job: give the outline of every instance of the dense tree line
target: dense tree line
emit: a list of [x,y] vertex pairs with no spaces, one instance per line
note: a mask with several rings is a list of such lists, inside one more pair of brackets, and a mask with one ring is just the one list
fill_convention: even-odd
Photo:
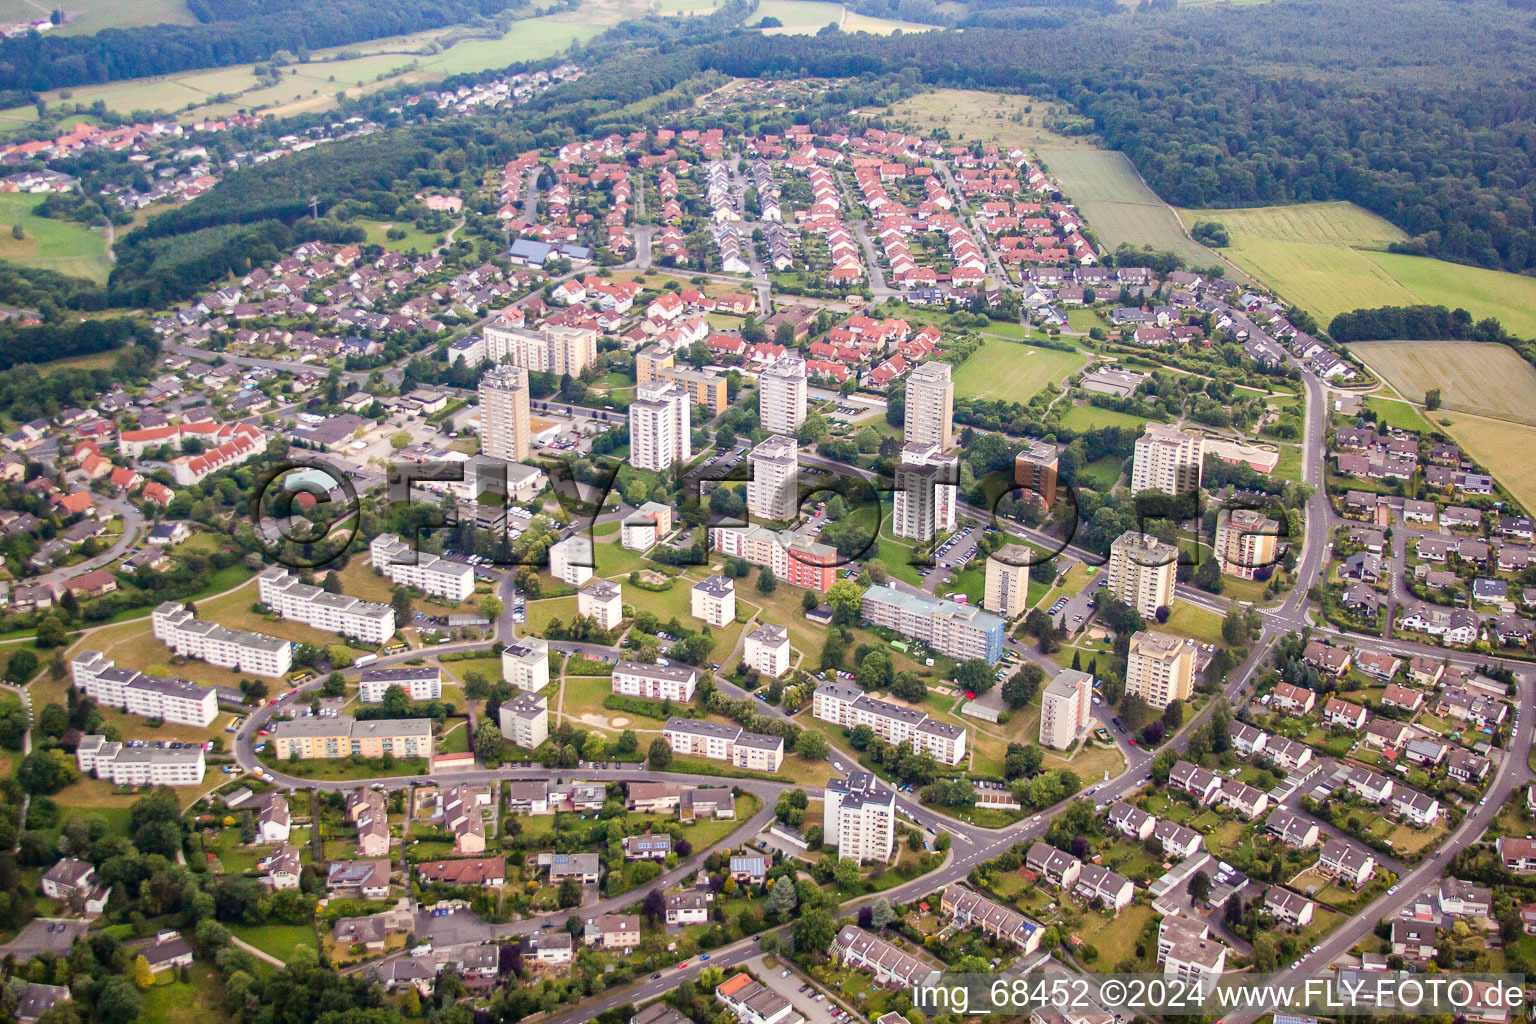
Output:
[[83,320],[65,324],[44,324],[30,327],[9,323],[0,323],[0,369],[8,369],[22,363],[39,363],[68,357],[104,352],[120,347],[137,335],[153,338],[147,331],[139,332],[134,320],[124,317],[103,320]]
[[1536,341],[1522,339],[1508,333],[1497,319],[1490,318],[1474,321],[1470,313],[1460,308],[1449,310],[1443,306],[1418,305],[1409,307],[1384,307],[1364,309],[1338,314],[1329,324],[1329,333],[1335,341],[1342,342],[1377,340],[1466,340],[1504,344],[1513,349],[1529,362],[1536,363]]
[[30,33],[0,41],[0,89],[38,91],[269,60],[278,54],[301,55],[313,50],[425,30],[495,15],[514,7],[526,5],[526,0],[334,0],[319,6],[303,0],[196,0],[188,6],[200,23],[189,25],[161,24],[70,36]]

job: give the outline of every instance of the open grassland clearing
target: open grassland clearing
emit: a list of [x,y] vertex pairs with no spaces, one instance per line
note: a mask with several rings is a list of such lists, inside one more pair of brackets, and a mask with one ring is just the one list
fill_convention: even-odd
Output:
[[1421,403],[1427,390],[1440,389],[1443,408],[1536,425],[1536,369],[1511,349],[1501,344],[1466,341],[1377,341],[1353,343],[1349,348],[1410,401]]
[[1093,232],[1111,251],[1123,243],[1175,253],[1192,266],[1208,266],[1219,261],[1215,253],[1189,238],[1177,215],[1142,180],[1128,158],[1121,153],[1097,149],[1041,149],[1039,155],[1049,174],[1060,182],[1064,192],[1082,209]]
[[1017,146],[1032,151],[1042,147],[1054,149],[1092,149],[1096,146],[1090,137],[1062,135],[1046,127],[1046,123],[1073,116],[1060,104],[1025,96],[1002,94],[979,90],[942,89],[913,95],[891,107],[894,116],[928,132],[943,128],[954,139],[967,141],[978,140],[1010,147]]
[[1081,352],[1068,352],[987,338],[954,374],[956,391],[959,396],[977,396],[1024,402],[1051,383],[1058,383],[1084,366],[1085,358]]
[[[196,21],[184,0],[72,0],[60,7],[66,17],[64,23],[50,30],[51,35],[73,35],[99,32],[104,29],[166,24],[191,25]],[[0,22],[11,22],[48,16],[50,10],[28,0],[3,0],[0,4]]]
[[1437,413],[1436,422],[1446,424],[1445,428],[1464,450],[1485,467],[1527,510],[1536,509],[1536,464],[1528,454],[1536,449],[1536,427],[1462,413]]
[[1536,279],[1385,251],[1390,243],[1406,239],[1404,232],[1380,216],[1346,201],[1226,210],[1180,210],[1185,225],[1214,220],[1228,229],[1231,245],[1219,250],[1227,259],[1326,322],[1342,311],[1388,305],[1427,304],[1466,309],[1476,317],[1497,317],[1513,334],[1536,335]]
[[[41,197],[25,193],[0,193],[0,224],[8,228],[0,231],[0,259],[105,283],[110,269],[104,233],[76,222],[37,216],[31,212],[41,201]],[[17,240],[10,228],[21,225],[24,237]]]

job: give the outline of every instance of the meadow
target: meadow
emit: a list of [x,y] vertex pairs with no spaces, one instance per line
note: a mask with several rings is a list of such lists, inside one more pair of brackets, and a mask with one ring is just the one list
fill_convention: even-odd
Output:
[[1467,309],[1476,317],[1496,316],[1513,334],[1536,335],[1536,280],[1518,275],[1463,266],[1433,259],[1385,252],[1387,245],[1407,238],[1400,229],[1370,211],[1344,201],[1228,210],[1179,210],[1186,226],[1205,219],[1226,226],[1232,243],[1218,251],[1244,270],[1312,313],[1325,324],[1339,312],[1388,305],[1428,304]]
[[[72,0],[64,9],[66,17],[65,23],[49,31],[56,35],[72,35],[97,32],[103,29],[164,24],[191,24],[195,21],[184,0]],[[27,0],[0,0],[0,22],[6,23],[46,16],[49,10]]]
[[1031,97],[974,90],[942,89],[912,96],[890,107],[893,116],[927,132],[943,129],[955,140],[975,140],[1031,150],[1043,147],[1054,149],[1094,149],[1094,143],[1089,136],[1068,136],[1057,133],[1043,126],[1047,120],[1068,115],[1062,106]]
[[1440,411],[1433,414],[1436,423],[1444,425],[1447,431],[1474,459],[1480,463],[1527,509],[1536,509],[1536,464],[1527,455],[1536,448],[1536,427],[1461,413]]
[[977,396],[1024,402],[1051,383],[1058,383],[1084,366],[1085,358],[1081,353],[1034,347],[1024,344],[990,338],[955,371],[954,379],[957,396]]
[[1443,408],[1536,425],[1536,369],[1505,345],[1463,341],[1378,341],[1351,344],[1350,349],[1412,402],[1421,404],[1427,389],[1441,389]]
[[[42,201],[40,196],[18,193],[0,193],[0,259],[59,272],[104,283],[110,270],[104,233],[76,222],[40,217],[30,212]],[[25,238],[16,239],[10,228],[20,224]]]
[[1063,192],[1083,211],[1094,234],[1104,246],[1112,250],[1124,243],[1174,253],[1193,266],[1208,266],[1219,261],[1216,253],[1189,238],[1176,213],[1144,183],[1127,157],[1120,153],[1097,149],[1040,149],[1039,158],[1050,174],[1060,182]]
[[[837,24],[844,32],[865,32],[884,35],[900,29],[905,32],[937,30],[937,26],[866,16],[847,11],[843,4],[816,0],[763,0],[748,20],[748,26],[756,26],[760,19],[767,17],[777,18],[781,25],[763,29],[764,34],[813,34],[829,24]],[[668,0],[668,9],[680,0]]]

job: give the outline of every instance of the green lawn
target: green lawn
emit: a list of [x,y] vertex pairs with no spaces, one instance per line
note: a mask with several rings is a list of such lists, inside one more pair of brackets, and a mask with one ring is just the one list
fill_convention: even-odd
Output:
[[227,928],[237,937],[268,954],[286,960],[297,946],[305,946],[318,950],[319,944],[315,928],[310,925],[293,925],[269,924],[256,926],[230,923]]
[[1048,348],[1039,348],[1023,343],[988,338],[953,374],[957,397],[976,396],[1024,402],[1051,383],[1059,383],[1084,366],[1085,358],[1081,352],[1066,352]]
[[151,987],[142,993],[143,1007],[138,1019],[143,1024],[197,1024],[226,1019],[222,1008],[223,988],[212,965],[202,961],[196,961],[187,969],[189,981],[185,983],[175,980],[178,972],[171,970],[162,972]]
[[1405,402],[1377,397],[1368,397],[1365,404],[1377,414],[1379,422],[1387,426],[1420,433],[1429,433],[1432,429],[1413,406]]
[[[39,217],[30,212],[41,202],[41,197],[24,193],[0,193],[0,223],[8,227],[0,233],[0,258],[23,265],[37,267],[105,283],[109,270],[104,233],[74,221]],[[9,228],[20,224],[26,237],[17,240]]]
[[1087,464],[1078,471],[1077,478],[1078,482],[1100,492],[1107,492],[1111,490],[1121,475],[1124,460],[1113,456],[1106,456]]
[[1154,629],[1186,637],[1191,637],[1203,643],[1222,644],[1221,626],[1223,618],[1214,612],[1189,604],[1176,602],[1167,622],[1161,626],[1153,625]]
[[[353,226],[362,227],[366,233],[368,243],[379,245],[389,250],[404,253],[414,252],[425,255],[437,246],[441,233],[431,233],[419,230],[410,221],[376,221],[359,219],[349,222]],[[405,238],[390,239],[387,232],[392,229],[398,229],[405,232]]]
[[1130,428],[1138,431],[1142,430],[1146,422],[1144,418],[1121,412],[1086,404],[1072,406],[1063,415],[1060,422],[1062,426],[1081,432],[1108,426],[1117,426]]

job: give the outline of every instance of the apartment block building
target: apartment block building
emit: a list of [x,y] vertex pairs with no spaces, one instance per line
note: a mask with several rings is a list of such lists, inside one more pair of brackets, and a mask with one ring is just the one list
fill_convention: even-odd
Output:
[[836,581],[837,568],[841,561],[835,549],[791,531],[774,531],[759,525],[742,527],[715,527],[710,530],[711,549],[735,557],[739,557],[753,564],[770,568],[779,582],[823,593]]
[[959,455],[946,453],[935,444],[911,442],[903,446],[900,460],[896,467],[891,529],[896,536],[925,542],[955,529],[959,474]]
[[769,437],[755,447],[748,455],[749,475],[746,491],[746,505],[748,515],[764,519],[786,521],[794,518],[798,513],[798,444],[793,436],[775,435]]
[[1070,749],[1090,729],[1092,722],[1092,699],[1094,678],[1086,673],[1065,668],[1043,689],[1039,741],[1043,747],[1061,750]]
[[717,573],[694,585],[691,591],[691,615],[714,627],[722,628],[734,622],[736,610],[734,581]]
[[846,778],[834,777],[829,780],[824,790],[823,825],[824,842],[837,845],[839,859],[890,862],[895,844],[895,793],[882,784],[869,771],[853,770]]
[[1190,494],[1199,489],[1204,451],[1203,436],[1169,425],[1148,421],[1143,436],[1137,439],[1134,448],[1131,491],[1134,495],[1148,489],[1175,495]]
[[185,786],[202,784],[206,769],[204,753],[200,745],[173,748],[129,747],[100,735],[83,736],[76,750],[77,766],[82,773],[111,781],[115,785],[152,785]]
[[576,378],[596,358],[598,332],[591,328],[549,325],[536,329],[497,325],[489,322],[484,329],[487,359],[493,363],[509,363],[526,371],[550,373],[558,377],[566,373]]
[[592,579],[577,592],[577,614],[591,618],[605,631],[618,628],[622,621],[622,584],[604,579]]
[[439,665],[429,665],[388,668],[367,667],[362,670],[359,685],[359,701],[366,704],[379,703],[391,687],[400,687],[413,701],[430,701],[440,699],[442,692],[441,671]]
[[504,737],[520,748],[532,750],[543,744],[549,738],[548,717],[548,703],[545,694],[532,692],[520,692],[501,704],[498,710],[500,731]]
[[594,576],[594,554],[591,539],[580,534],[574,534],[548,547],[549,573],[556,579],[574,586],[581,586]]
[[313,628],[376,644],[386,643],[394,634],[396,625],[393,608],[387,604],[364,601],[350,595],[329,593],[318,587],[303,583],[284,568],[272,567],[258,575],[258,599],[285,619],[301,622]]
[[1059,449],[1057,445],[1043,441],[1034,441],[1016,455],[1014,480],[1017,486],[1036,495],[1047,510],[1053,507],[1056,497],[1058,477]]
[[432,719],[385,719],[360,721],[348,714],[333,717],[315,716],[275,722],[271,730],[270,738],[276,757],[285,760],[295,755],[301,759],[327,759],[353,756],[380,757],[387,753],[397,757],[426,757],[432,754]]
[[658,700],[691,701],[697,685],[698,671],[684,664],[664,666],[625,660],[616,663],[611,678],[611,691],[616,694],[641,697]]
[[114,707],[145,718],[158,718],[168,723],[207,727],[217,714],[217,699],[214,689],[183,680],[160,678],[117,666],[98,651],[82,650],[71,659],[72,683],[85,694],[103,705]]
[[791,650],[788,631],[785,627],[769,623],[762,623],[745,637],[743,661],[761,675],[776,678],[782,676],[790,668]]
[[1257,570],[1271,568],[1276,561],[1277,537],[1280,524],[1260,511],[1252,509],[1221,510],[1218,517],[1215,538],[1215,555],[1223,573],[1254,580]]
[[1172,607],[1177,570],[1178,552],[1174,546],[1163,543],[1151,535],[1128,530],[1112,543],[1109,562],[1108,589],[1117,597],[1146,618],[1154,617],[1158,607]]
[[770,433],[793,436],[804,423],[807,411],[808,384],[806,365],[803,359],[787,355],[766,367],[758,376],[760,425]]
[[152,612],[152,634],[180,656],[198,658],[211,664],[249,674],[272,678],[284,676],[290,669],[292,662],[292,645],[288,641],[266,635],[228,628],[196,618],[182,604],[166,601]]
[[995,665],[1001,658],[1005,627],[1004,619],[987,611],[948,600],[909,593],[892,588],[872,585],[864,593],[861,613],[863,618],[873,624],[887,627],[906,636],[923,641],[938,652],[959,660],[981,658]]
[[463,601],[473,594],[475,578],[473,566],[465,563],[450,561],[425,552],[418,551],[394,534],[381,534],[370,543],[370,559],[372,566],[399,586],[408,587],[455,604]]
[[942,764],[955,765],[964,759],[968,733],[964,728],[932,719],[925,713],[916,709],[876,699],[854,685],[826,681],[818,686],[813,697],[813,717],[851,729],[865,725],[884,741],[891,744],[909,744],[915,752],[927,752]]
[[1193,689],[1196,649],[1194,640],[1151,631],[1140,631],[1131,636],[1126,677],[1126,692],[1139,696],[1154,707],[1165,707],[1174,700],[1188,700]]
[[637,386],[636,397],[629,407],[630,439],[630,463],[639,469],[663,472],[680,462],[686,462],[692,455],[691,403],[688,390],[676,381],[658,380]]
[[953,446],[953,407],[954,387],[950,365],[942,362],[924,362],[915,367],[908,376],[905,388],[905,411],[903,440],[905,444],[916,443],[936,447],[943,452]]
[[1021,545],[1008,544],[987,556],[983,600],[983,608],[1006,619],[1012,619],[1027,612],[1030,562],[1037,556],[1029,549]]
[[482,453],[507,462],[522,462],[529,459],[532,449],[530,398],[528,371],[519,365],[501,365],[484,374],[478,386],[478,400],[481,426],[480,431]]
[[749,732],[736,725],[673,716],[664,724],[663,737],[675,754],[699,756],[727,762],[741,769],[771,773],[779,771],[784,755],[784,742],[781,737]]

